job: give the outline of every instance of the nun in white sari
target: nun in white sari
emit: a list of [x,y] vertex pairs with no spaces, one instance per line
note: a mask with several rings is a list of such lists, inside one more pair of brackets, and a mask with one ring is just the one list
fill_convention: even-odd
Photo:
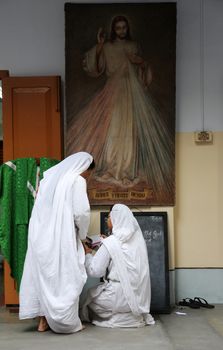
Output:
[[53,331],[59,333],[73,333],[82,329],[82,324],[78,316],[79,298],[87,277],[84,264],[85,260],[85,254],[81,240],[85,239],[88,231],[90,216],[90,208],[86,190],[86,180],[81,176],[89,167],[93,160],[91,154],[80,152],[70,156],[55,166],[46,171],[41,182],[29,224],[28,247],[20,290],[20,308],[19,315],[20,319],[34,318],[38,316],[45,317],[46,322]]
[[140,228],[130,209],[126,206],[121,204],[116,204],[112,209],[108,223],[112,229],[112,235],[104,239],[102,245],[94,256],[90,254],[86,254],[86,260],[85,264],[88,275],[92,277],[100,277],[105,276],[107,270],[107,280],[97,286],[90,289],[86,300],[81,311],[81,316],[83,320],[90,321],[97,326],[106,327],[141,327],[147,325],[156,323],[150,313],[151,290],[148,257],[145,242]]

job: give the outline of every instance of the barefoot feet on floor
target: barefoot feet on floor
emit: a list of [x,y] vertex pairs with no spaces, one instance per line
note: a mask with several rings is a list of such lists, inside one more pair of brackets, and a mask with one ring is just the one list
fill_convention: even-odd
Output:
[[39,321],[38,330],[40,332],[44,332],[48,330],[49,330],[49,326],[45,317],[43,316],[41,316]]

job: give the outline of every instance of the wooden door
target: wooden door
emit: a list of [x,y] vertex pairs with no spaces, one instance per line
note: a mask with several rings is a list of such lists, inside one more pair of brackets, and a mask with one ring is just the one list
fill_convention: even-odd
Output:
[[21,157],[49,157],[61,159],[62,155],[62,128],[60,112],[60,78],[56,76],[50,77],[13,77],[3,78],[3,121],[4,161]]
[[[60,109],[60,77],[56,76],[45,76],[43,77],[7,77],[2,79],[3,95],[3,158],[4,162],[21,157],[47,157],[57,159],[62,159],[63,155],[63,130]],[[10,268],[6,262],[4,267],[5,303],[7,305],[18,304],[18,296],[16,292],[14,281],[10,276]]]

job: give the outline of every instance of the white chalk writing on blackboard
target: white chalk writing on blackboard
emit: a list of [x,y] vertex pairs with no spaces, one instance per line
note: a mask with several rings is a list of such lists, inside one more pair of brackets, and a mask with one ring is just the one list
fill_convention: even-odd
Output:
[[156,240],[160,237],[162,236],[162,231],[160,230],[153,230],[155,231],[149,230],[144,230],[143,233],[143,235],[146,241],[151,242],[152,240]]
[[162,222],[163,220],[163,218],[159,216],[151,216],[151,220],[154,222]]

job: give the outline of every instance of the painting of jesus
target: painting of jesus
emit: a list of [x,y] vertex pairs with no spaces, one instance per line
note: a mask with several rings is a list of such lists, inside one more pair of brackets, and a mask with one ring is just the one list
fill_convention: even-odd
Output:
[[[174,123],[175,115],[170,116],[160,105],[153,90],[153,85],[156,86],[156,75],[148,57],[144,54],[141,43],[134,39],[132,26],[131,11],[127,11],[129,5],[132,10],[132,5],[142,9],[143,8],[134,4],[122,5],[126,10],[110,17],[109,31],[102,25],[97,28],[95,35],[95,42],[81,54],[81,71],[93,81],[100,81],[91,89],[87,88],[83,96],[83,100],[75,111],[68,107],[69,116],[67,123],[66,143],[67,155],[80,151],[86,151],[92,154],[95,160],[96,166],[88,185],[90,201],[94,204],[108,204],[122,201],[127,204],[156,205],[174,205]],[[112,4],[112,8],[117,10],[121,9],[119,4]],[[101,7],[105,11],[105,7],[101,5],[87,5]],[[67,94],[71,99],[71,93],[67,89]],[[73,84],[78,86],[78,81],[74,80]],[[145,9],[149,5],[144,4]],[[72,106],[68,100],[68,106]]]

